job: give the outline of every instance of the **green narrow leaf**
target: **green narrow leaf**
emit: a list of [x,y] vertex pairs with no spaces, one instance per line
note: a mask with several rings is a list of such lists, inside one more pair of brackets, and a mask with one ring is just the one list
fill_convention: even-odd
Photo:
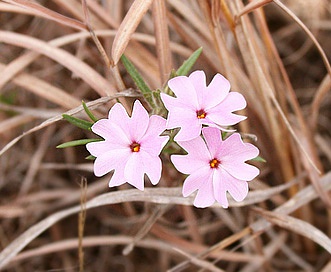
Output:
[[266,163],[266,160],[263,158],[259,156],[258,156],[255,158],[251,159],[251,161],[254,161]]
[[93,122],[99,121],[98,120],[88,108],[85,102],[83,100],[82,103],[84,109],[86,113]]
[[76,118],[72,116],[65,114],[63,114],[62,117],[69,122],[74,125],[83,129],[90,130],[91,130],[91,125],[92,127],[93,123],[91,123],[91,122]]
[[95,160],[93,159],[97,158],[91,155],[90,155],[86,157],[85,158],[85,159],[90,160]]
[[142,77],[133,64],[129,60],[125,55],[122,55],[121,60],[127,71],[130,75],[133,80],[142,93],[144,97],[153,109],[155,106],[155,104],[153,100],[152,90],[150,89]]
[[70,142],[63,143],[55,147],[58,148],[62,148],[73,147],[82,145],[86,145],[88,143],[94,142],[103,141],[103,139],[79,139],[81,140],[68,141]]
[[191,56],[185,61],[183,63],[176,72],[177,75],[180,76],[184,76],[188,74],[188,73],[191,69],[195,63],[202,52],[202,47],[200,47],[200,48],[193,52]]

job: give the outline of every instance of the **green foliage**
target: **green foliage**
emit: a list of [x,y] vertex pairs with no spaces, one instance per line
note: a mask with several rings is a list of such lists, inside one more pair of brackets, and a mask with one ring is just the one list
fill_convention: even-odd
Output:
[[89,117],[93,122],[96,122],[98,120],[88,108],[85,102],[83,100],[82,103],[84,110]]
[[179,76],[186,76],[193,66],[202,52],[202,47],[200,47],[200,48],[193,52],[193,54],[185,61],[183,63],[176,72],[176,75]]
[[83,139],[71,141],[64,143],[61,144],[56,147],[57,148],[62,148],[73,147],[82,145],[86,145],[88,143],[102,141],[104,140],[102,139],[98,138],[100,139]]
[[154,110],[155,106],[156,108],[155,102],[153,97],[153,93],[144,80],[133,64],[129,60],[125,55],[122,55],[121,60],[128,73],[129,73],[131,77],[143,95],[146,100]]
[[265,163],[267,162],[265,159],[259,156],[258,156],[255,158],[250,160],[253,161]]
[[63,114],[62,117],[69,122],[74,125],[80,128],[88,130],[91,130],[93,123],[88,121],[77,118],[66,114]]
[[11,91],[5,94],[0,94],[0,103],[6,104],[9,105],[14,105],[15,103],[17,94],[15,90],[11,90]]

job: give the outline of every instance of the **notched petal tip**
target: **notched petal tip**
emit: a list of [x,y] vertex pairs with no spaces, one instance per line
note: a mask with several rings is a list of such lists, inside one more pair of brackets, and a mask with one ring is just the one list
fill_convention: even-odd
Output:
[[230,90],[231,86],[229,81],[222,75],[218,73],[213,77],[213,78],[209,85],[208,84],[208,89],[212,89],[216,88],[218,89],[222,89],[222,91],[228,93]]
[[116,120],[124,118],[129,118],[129,117],[124,107],[121,103],[115,103],[111,108],[109,111],[108,115],[108,119],[112,120]]
[[198,208],[205,208],[209,207],[215,203],[215,199],[207,198],[209,199],[200,198],[196,197],[194,201],[193,205]]

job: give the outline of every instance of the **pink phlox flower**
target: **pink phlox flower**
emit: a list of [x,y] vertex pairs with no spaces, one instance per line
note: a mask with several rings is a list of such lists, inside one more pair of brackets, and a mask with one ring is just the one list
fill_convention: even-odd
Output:
[[184,141],[191,140],[199,136],[203,125],[219,127],[221,129],[225,129],[225,127],[232,126],[245,119],[246,117],[234,114],[232,112],[246,107],[246,102],[243,96],[237,92],[230,92],[230,82],[220,74],[216,74],[208,86],[206,86],[206,77],[203,71],[194,71],[189,77],[181,76],[176,77],[169,80],[168,85],[177,98],[161,93],[161,98],[168,111],[168,115],[166,128],[171,129],[180,127],[181,129],[174,139],[176,141]]
[[244,162],[256,157],[259,153],[258,148],[249,143],[243,143],[239,133],[235,133],[224,140],[222,140],[219,128],[209,127],[201,129],[205,142],[201,136],[189,141],[177,142],[189,153],[186,155],[172,155],[171,160],[176,168],[181,172],[189,175],[184,182],[182,193],[185,197],[198,190],[193,204],[197,207],[207,207],[213,204],[216,200],[225,208],[229,207],[226,193],[228,191],[233,198],[237,201],[241,201],[248,195],[248,185],[247,181],[254,179],[259,173],[259,169]]
[[120,103],[116,103],[109,112],[108,119],[102,119],[96,122],[92,127],[92,131],[104,138],[104,141],[89,143],[86,147],[91,154],[96,157],[94,164],[94,172],[96,176],[102,176],[111,171],[115,170],[113,175],[109,183],[110,187],[121,185],[127,182],[140,190],[144,190],[144,173],[148,176],[153,186],[160,181],[162,166],[159,154],[168,140],[168,136],[159,136],[165,130],[166,120],[159,116],[154,115],[150,117],[145,109],[137,99],[134,104],[131,118],[129,117],[124,108]]

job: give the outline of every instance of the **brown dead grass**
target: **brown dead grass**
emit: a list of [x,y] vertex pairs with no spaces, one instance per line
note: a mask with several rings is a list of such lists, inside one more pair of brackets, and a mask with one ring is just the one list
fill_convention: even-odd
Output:
[[[288,271],[330,271],[331,237],[331,120],[331,79],[330,58],[331,4],[329,0],[272,1],[210,0],[127,1],[117,0],[93,1],[39,1],[5,0],[0,2],[0,249],[0,268],[4,271]],[[125,186],[111,189],[107,187],[109,176],[97,178],[93,175],[92,164],[84,159],[88,154],[84,147],[58,150],[54,147],[62,142],[94,136],[61,121],[61,113],[84,117],[80,101],[84,99],[98,117],[104,117],[117,98],[130,110],[133,98],[141,97],[118,59],[124,53],[134,63],[150,86],[155,89],[164,86],[172,69],[176,69],[192,52],[202,46],[203,52],[194,68],[205,70],[209,79],[216,73],[222,73],[230,80],[233,90],[241,92],[249,104],[243,113],[249,118],[238,127],[241,132],[257,135],[257,144],[268,163],[258,163],[262,175],[250,183],[251,190],[247,199],[239,203],[230,201],[230,209],[224,210],[216,205],[207,209],[197,209],[192,206],[192,197],[184,198],[179,194],[183,179],[172,167],[167,156],[163,155],[164,169],[160,184],[143,192]],[[87,188],[82,183],[87,179]]]

